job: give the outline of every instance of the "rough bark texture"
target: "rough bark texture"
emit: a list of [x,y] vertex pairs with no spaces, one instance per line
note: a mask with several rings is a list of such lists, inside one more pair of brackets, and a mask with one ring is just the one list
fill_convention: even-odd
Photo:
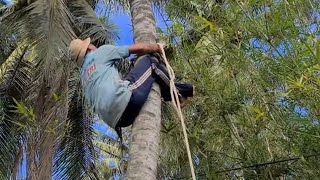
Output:
[[132,20],[132,22],[134,30],[134,34],[135,42],[137,43],[141,42],[148,43],[156,43],[156,32],[155,21],[150,0],[130,0],[130,5]]
[[48,133],[47,131],[46,136],[42,144],[41,145],[41,150],[43,154],[42,159],[41,168],[39,168],[39,178],[49,180],[53,179],[52,178],[52,165],[54,152],[53,149],[53,143],[55,138],[55,134],[53,133]]
[[[131,180],[133,179],[142,180],[151,180],[156,179],[157,173],[157,165],[159,154],[159,149],[161,121],[161,105],[160,90],[158,85],[154,83],[151,93],[150,93],[147,101],[141,111],[139,116],[136,119],[132,127],[131,142],[129,153],[130,160],[129,160],[127,172],[127,179]],[[156,43],[156,34],[155,21],[150,0],[130,0],[131,13],[134,30],[135,42],[139,42]]]
[[27,174],[27,179],[30,180],[37,180],[38,175],[37,172],[38,171],[36,161],[36,152],[35,147],[36,143],[34,142],[32,138],[28,141],[27,148],[27,165],[28,163],[27,169],[28,167]]

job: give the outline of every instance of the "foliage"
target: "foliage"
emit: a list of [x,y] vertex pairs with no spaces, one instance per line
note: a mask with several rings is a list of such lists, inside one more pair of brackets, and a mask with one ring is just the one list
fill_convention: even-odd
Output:
[[106,43],[112,43],[116,36],[113,26],[100,21],[92,7],[84,0],[74,0],[70,1],[58,0],[51,1],[41,0],[19,0],[12,7],[1,10],[0,32],[1,40],[0,46],[1,50],[0,59],[0,109],[1,113],[0,120],[0,145],[3,147],[0,152],[0,179],[6,179],[20,176],[21,165],[22,161],[27,162],[28,179],[38,178],[46,179],[52,173],[54,177],[73,179],[82,179],[86,178],[97,179],[97,172],[95,166],[96,155],[93,146],[92,116],[83,105],[82,95],[79,81],[78,68],[69,62],[67,50],[69,43],[74,37],[91,37],[94,44],[99,45]]
[[[314,179],[319,176],[319,169],[318,156],[310,156],[320,153],[318,137],[320,130],[318,125],[319,115],[319,45],[319,1],[300,0],[294,1],[259,1],[255,0],[239,1],[221,1],[205,0],[183,1],[169,1],[165,9],[174,24],[168,30],[168,42],[178,46],[175,58],[171,60],[175,65],[176,73],[183,75],[186,80],[190,80],[196,85],[197,95],[185,112],[188,122],[189,136],[199,179],[220,179],[224,178],[267,179],[277,178],[296,179],[304,178],[309,179]],[[171,179],[186,178],[190,176],[186,155],[180,131],[180,125],[171,115],[165,114],[164,130],[162,142],[161,176]],[[259,166],[254,165],[268,162],[272,162],[289,159],[297,156],[298,159]],[[239,170],[227,170],[239,167]]]
[[95,134],[95,142],[94,140],[95,147],[99,155],[99,159],[97,167],[99,171],[100,179],[107,179],[111,177],[119,176],[119,177],[125,172],[124,170],[126,165],[125,158],[124,156],[123,158],[124,151],[120,146],[118,141],[112,138],[111,138],[110,134],[102,133],[98,132],[96,133]]

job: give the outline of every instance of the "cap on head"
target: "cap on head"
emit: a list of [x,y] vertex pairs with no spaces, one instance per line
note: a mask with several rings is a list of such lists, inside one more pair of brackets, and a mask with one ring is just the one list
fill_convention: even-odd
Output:
[[90,45],[91,40],[92,39],[88,38],[84,40],[78,39],[76,39],[72,40],[69,46],[69,51],[71,60],[78,63],[82,62],[86,54],[88,46]]

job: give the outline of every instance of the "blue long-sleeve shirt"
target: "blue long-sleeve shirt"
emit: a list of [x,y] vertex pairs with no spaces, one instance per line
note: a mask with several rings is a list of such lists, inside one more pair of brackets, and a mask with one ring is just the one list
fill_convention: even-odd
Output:
[[95,111],[103,121],[113,128],[116,126],[130,99],[132,92],[128,88],[129,81],[122,80],[117,69],[113,65],[115,61],[129,56],[129,46],[121,46],[121,47],[109,45],[105,45],[100,47],[96,50],[86,55],[81,70],[81,79],[82,85],[84,89],[85,98],[89,105],[93,107]]

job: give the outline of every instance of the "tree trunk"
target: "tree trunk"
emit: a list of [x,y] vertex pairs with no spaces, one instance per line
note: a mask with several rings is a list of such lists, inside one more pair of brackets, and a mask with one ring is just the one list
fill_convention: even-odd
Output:
[[52,179],[53,159],[54,152],[53,149],[53,143],[55,139],[55,134],[51,132],[44,132],[45,136],[46,136],[44,140],[41,144],[41,153],[43,153],[41,162],[42,162],[39,169],[39,179],[43,179],[50,180]]
[[[127,172],[127,179],[148,180],[156,179],[157,173],[157,165],[159,154],[159,149],[161,121],[161,103],[160,90],[158,85],[154,84],[147,101],[143,107],[139,115],[136,119],[132,127],[131,142],[129,153],[130,160],[129,160]],[[132,19],[134,30],[135,42],[156,43],[156,34],[155,21],[150,0],[129,0],[130,4]]]
[[27,143],[28,143],[27,146],[27,179],[30,180],[37,180],[38,175],[37,171],[38,172],[36,161],[36,144],[33,140],[36,138],[30,138]]

